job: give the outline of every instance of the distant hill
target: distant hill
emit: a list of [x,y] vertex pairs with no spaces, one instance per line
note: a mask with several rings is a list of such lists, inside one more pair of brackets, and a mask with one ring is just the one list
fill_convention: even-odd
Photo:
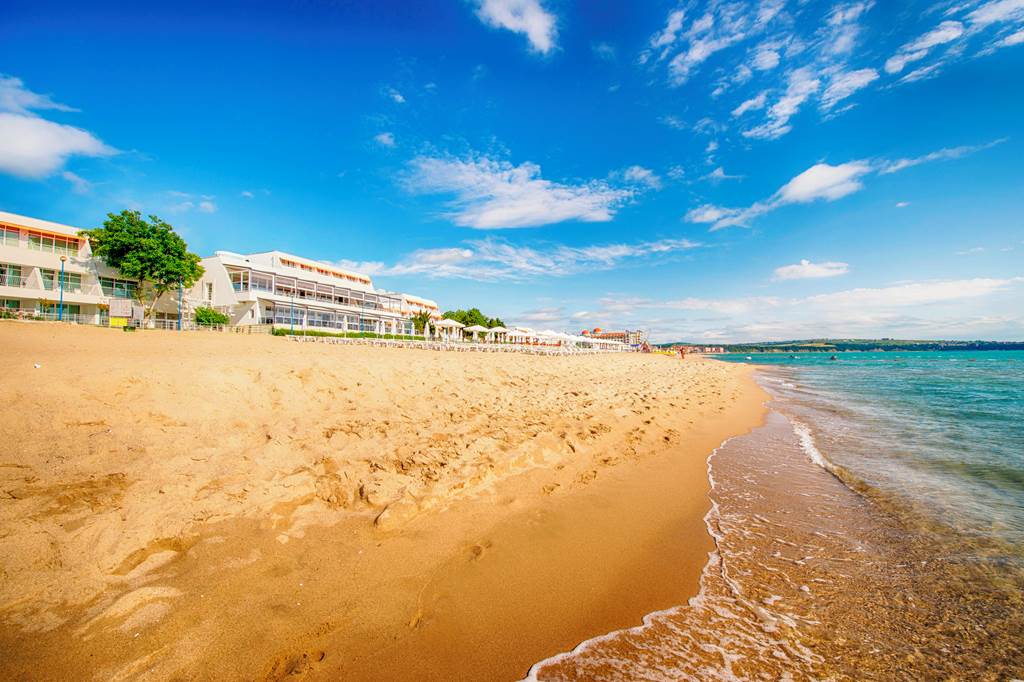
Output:
[[[882,339],[817,339],[735,344],[718,344],[727,352],[743,353],[764,352],[794,353],[799,352],[885,351],[952,351],[975,350],[1024,350],[1024,341],[1008,342],[985,341],[903,340],[884,338]],[[671,342],[657,345],[660,347],[681,345],[704,346],[708,343]]]

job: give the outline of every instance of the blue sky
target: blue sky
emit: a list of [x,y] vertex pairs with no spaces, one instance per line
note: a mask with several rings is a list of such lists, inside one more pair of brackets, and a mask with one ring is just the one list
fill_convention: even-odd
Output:
[[379,286],[435,298],[444,309],[477,306],[510,322],[570,331],[596,326],[648,328],[656,340],[732,341],[828,336],[1024,339],[1024,0],[963,0],[939,2],[822,2],[761,0],[701,3],[540,0],[452,0],[429,2],[50,3],[7,0],[0,22],[0,209],[82,226],[96,226],[107,212],[134,207],[170,220],[198,253],[280,249],[366,271]]

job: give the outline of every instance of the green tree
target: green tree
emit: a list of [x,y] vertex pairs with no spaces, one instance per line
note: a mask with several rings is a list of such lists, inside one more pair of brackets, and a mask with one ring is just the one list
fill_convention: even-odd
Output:
[[229,316],[225,314],[208,307],[197,307],[194,311],[194,316],[196,324],[204,326],[222,325],[226,325],[230,320]]
[[137,280],[136,297],[143,306],[145,318],[149,320],[158,298],[180,286],[190,288],[203,275],[203,268],[199,265],[200,257],[188,251],[186,242],[175,232],[172,226],[153,214],[145,221],[139,211],[124,210],[119,214],[109,213],[102,227],[81,232],[90,241],[94,255],[101,256],[108,265],[118,270],[125,278]]
[[429,312],[424,310],[411,317],[414,324],[415,333],[421,334],[423,333],[425,325],[431,322],[431,317]]
[[490,318],[485,315],[477,308],[472,308],[467,311],[461,309],[453,311],[448,311],[443,314],[444,318],[455,320],[467,326],[480,325],[489,328],[497,326],[505,326],[500,318]]

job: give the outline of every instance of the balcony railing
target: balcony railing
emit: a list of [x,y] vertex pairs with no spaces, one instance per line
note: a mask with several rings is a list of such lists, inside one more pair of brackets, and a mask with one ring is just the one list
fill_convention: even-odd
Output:
[[24,277],[13,275],[0,275],[0,286],[17,287],[21,287],[25,286],[26,277]]

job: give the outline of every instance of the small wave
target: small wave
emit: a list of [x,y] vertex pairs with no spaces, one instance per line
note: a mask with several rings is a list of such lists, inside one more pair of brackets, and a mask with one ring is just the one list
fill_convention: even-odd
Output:
[[834,475],[838,473],[833,464],[826,459],[817,447],[810,429],[807,425],[791,417],[788,419],[792,425],[793,430],[799,440],[801,448],[812,462],[820,466]]

